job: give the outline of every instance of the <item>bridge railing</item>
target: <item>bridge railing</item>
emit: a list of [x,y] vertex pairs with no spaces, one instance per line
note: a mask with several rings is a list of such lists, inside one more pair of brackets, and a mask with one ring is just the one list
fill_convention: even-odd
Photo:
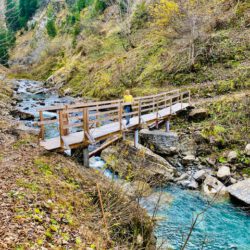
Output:
[[[95,141],[91,136],[90,130],[112,122],[118,122],[120,131],[126,129],[125,122],[126,115],[138,117],[138,126],[145,121],[141,120],[143,115],[152,113],[155,114],[155,120],[160,119],[159,114],[159,110],[170,107],[170,115],[172,112],[172,106],[178,103],[182,104],[185,103],[190,103],[190,92],[188,91],[181,92],[178,90],[173,90],[175,91],[166,92],[155,95],[134,98],[134,102],[132,104],[132,112],[128,113],[124,113],[124,106],[131,103],[124,103],[122,99],[117,100],[97,102],[78,103],[69,105],[63,105],[44,108],[38,110],[40,118],[38,124],[40,127],[40,139],[43,140],[45,139],[46,126],[52,125],[57,127],[61,138],[61,145],[63,148],[63,139],[62,137],[74,132],[84,131],[84,141],[93,142]],[[57,112],[57,117],[52,119],[45,118],[44,112]]]

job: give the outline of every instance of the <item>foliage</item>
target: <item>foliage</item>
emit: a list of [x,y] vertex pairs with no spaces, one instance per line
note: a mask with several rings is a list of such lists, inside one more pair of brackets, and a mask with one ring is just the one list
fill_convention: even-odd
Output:
[[2,64],[6,66],[8,66],[9,53],[8,52],[9,50],[13,45],[15,41],[15,39],[14,35],[11,31],[3,30],[5,29],[0,29],[0,64]]
[[19,3],[20,18],[19,16],[20,27],[25,27],[28,21],[35,13],[38,7],[38,0],[20,0]]
[[47,18],[48,16],[48,18],[46,26],[47,32],[49,36],[53,38],[57,35],[57,31],[55,23],[55,15],[51,4],[48,9]]
[[49,20],[48,19],[46,26],[47,32],[50,37],[54,38],[57,34],[57,32],[55,24],[55,20],[53,18]]
[[143,1],[143,2],[137,5],[135,10],[132,16],[131,24],[131,28],[133,32],[137,32],[135,31],[142,28],[144,28],[149,20],[149,12],[148,7],[145,1]]
[[6,10],[5,15],[6,19],[6,24],[7,28],[11,31],[16,31],[18,30],[20,26],[19,21],[19,12],[18,7],[15,1],[13,0],[6,0]]
[[94,1],[91,7],[91,12],[92,16],[95,16],[103,12],[106,8],[108,6],[105,0],[94,0]]
[[212,124],[210,126],[203,129],[202,132],[202,136],[207,139],[212,143],[223,144],[224,142],[224,135],[226,131],[226,129],[220,125],[216,125]]
[[169,24],[173,17],[179,13],[179,7],[177,3],[173,1],[165,0],[160,0],[160,1],[155,3],[151,8],[151,14],[154,18],[156,20],[156,24],[160,26],[166,26]]
[[249,178],[250,176],[250,167],[246,168],[245,167],[242,171],[242,173],[248,175]]
[[87,7],[87,2],[89,1],[83,0],[77,0],[76,5],[77,10],[80,11],[86,7]]

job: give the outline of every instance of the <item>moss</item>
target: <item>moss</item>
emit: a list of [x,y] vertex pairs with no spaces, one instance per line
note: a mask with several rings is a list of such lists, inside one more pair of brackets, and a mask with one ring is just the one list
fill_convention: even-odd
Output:
[[13,144],[13,148],[16,149],[18,149],[25,145],[26,145],[30,142],[29,141],[28,139],[21,139],[17,141]]
[[250,167],[246,168],[242,170],[242,174],[246,174],[246,175],[250,176]]
[[36,166],[37,166],[41,172],[47,176],[49,176],[53,174],[52,167],[46,162],[45,162],[43,158],[38,158],[34,160],[35,167]]

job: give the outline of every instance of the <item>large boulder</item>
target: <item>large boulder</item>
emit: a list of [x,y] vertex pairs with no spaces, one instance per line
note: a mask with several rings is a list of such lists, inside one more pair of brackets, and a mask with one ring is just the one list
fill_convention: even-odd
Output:
[[234,197],[248,205],[250,205],[250,178],[249,178],[245,180],[244,180],[232,185],[227,188],[230,195]]
[[199,108],[201,109],[193,109],[189,114],[189,120],[200,121],[206,119],[209,115],[209,114],[207,109]]
[[135,181],[143,181],[148,183],[152,186],[158,186],[173,180],[173,177],[175,173],[175,169],[162,157],[154,153],[149,149],[139,144],[137,148],[133,147],[133,142],[129,141],[124,141],[109,147],[102,151],[101,157],[106,161],[107,167],[111,169],[115,172],[119,174],[122,178]]
[[228,166],[222,166],[218,169],[217,176],[218,178],[222,180],[224,180],[230,177],[231,174],[230,169]]
[[208,175],[204,181],[202,187],[203,192],[207,195],[215,195],[224,196],[228,194],[227,189],[219,180],[212,176]]
[[248,156],[250,156],[250,144],[247,144],[245,148],[245,154]]
[[178,136],[176,133],[157,130],[151,131],[147,129],[142,129],[140,132],[140,139],[142,144],[149,148],[153,151],[159,154],[165,155],[169,155],[175,153],[177,148],[178,142]]

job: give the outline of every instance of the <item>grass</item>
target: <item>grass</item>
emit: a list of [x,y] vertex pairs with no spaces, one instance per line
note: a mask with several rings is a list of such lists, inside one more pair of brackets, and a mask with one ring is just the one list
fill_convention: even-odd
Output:
[[[53,248],[63,248],[66,246],[73,249],[80,249],[90,247],[94,249],[106,249],[122,245],[129,246],[133,239],[138,234],[143,234],[146,241],[147,235],[152,229],[149,218],[146,215],[145,211],[140,209],[137,205],[130,201],[123,194],[119,188],[115,186],[98,173],[89,169],[85,169],[83,174],[78,165],[72,161],[64,157],[57,154],[43,154],[32,147],[26,142],[18,141],[12,149],[15,153],[22,150],[22,145],[26,147],[27,151],[23,159],[18,162],[19,166],[14,169],[18,174],[14,184],[8,194],[10,198],[15,204],[11,224],[11,229],[21,224],[24,231],[18,239],[18,244],[10,243],[9,248],[18,249],[16,248],[25,249],[46,247]],[[109,233],[111,240],[108,242],[102,219],[100,203],[96,185],[97,181],[99,183],[100,191],[102,195],[102,200],[110,230]],[[25,234],[32,229],[32,240]]]

